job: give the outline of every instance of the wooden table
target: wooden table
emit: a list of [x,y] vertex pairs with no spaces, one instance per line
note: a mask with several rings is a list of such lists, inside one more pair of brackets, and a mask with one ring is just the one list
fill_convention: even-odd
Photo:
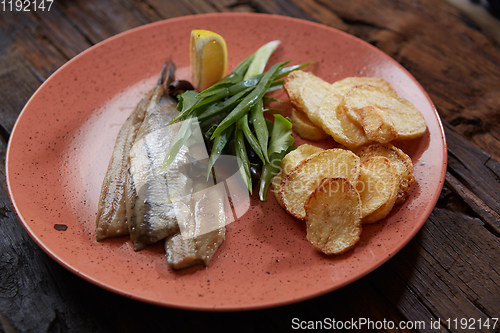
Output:
[[367,276],[335,292],[296,304],[252,312],[202,313],[166,308],[141,303],[103,290],[72,274],[50,258],[29,238],[12,209],[4,183],[4,164],[2,160],[0,171],[2,173],[0,190],[0,332],[112,332],[176,331],[206,331],[208,325],[232,331],[293,331],[293,317],[301,320],[324,320],[326,317],[344,321],[366,318],[368,321],[425,321],[427,332],[431,322],[441,319],[440,331],[461,331],[461,319],[475,326],[477,331],[499,331],[500,323],[478,330],[479,322],[500,317],[500,46],[463,14],[442,0],[55,0],[49,12],[2,12],[0,15],[0,148],[4,160],[6,145],[17,116],[29,98],[47,77],[76,54],[113,35],[150,22],[179,16],[218,11],[267,12],[315,21],[348,32],[376,46],[407,68],[431,96],[444,123],[449,157],[446,181],[437,205],[424,226],[409,244],[388,262]]

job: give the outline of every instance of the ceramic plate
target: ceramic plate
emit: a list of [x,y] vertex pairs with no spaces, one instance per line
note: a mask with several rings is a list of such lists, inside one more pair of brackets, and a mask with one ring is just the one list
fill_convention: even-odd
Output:
[[[263,308],[287,304],[311,298],[337,289],[359,279],[385,262],[406,245],[423,225],[435,205],[442,187],[446,166],[446,150],[443,130],[434,106],[423,89],[403,67],[378,49],[352,36],[323,25],[292,18],[260,14],[208,14],[166,20],[127,31],[94,46],[68,62],[46,81],[31,98],[20,115],[13,130],[8,148],[6,166],[8,187],[14,207],[29,234],[55,260],[79,276],[104,288],[135,299],[164,306],[201,310],[235,310]],[[396,207],[386,219],[376,224],[365,226],[360,241],[353,250],[338,256],[325,256],[316,251],[306,239],[304,223],[286,214],[269,192],[267,202],[261,202],[254,196],[249,210],[243,217],[227,226],[226,238],[209,267],[194,267],[176,272],[172,271],[166,262],[162,244],[152,246],[140,252],[134,252],[127,237],[96,242],[94,237],[95,219],[100,189],[117,133],[121,125],[143,94],[153,87],[164,60],[171,57],[177,65],[177,78],[189,78],[189,38],[191,29],[207,29],[220,33],[227,40],[230,69],[269,40],[281,40],[282,44],[272,57],[270,63],[289,59],[294,64],[317,61],[309,70],[330,82],[349,76],[371,76],[382,77],[391,83],[399,94],[411,101],[424,114],[429,130],[422,138],[398,145],[412,157],[415,167],[416,184],[407,202]],[[328,140],[318,143],[324,147],[335,147],[335,142]],[[280,106],[289,115],[290,105],[286,102]],[[286,101],[286,95],[282,92],[276,96]],[[297,138],[297,145],[306,142]]]

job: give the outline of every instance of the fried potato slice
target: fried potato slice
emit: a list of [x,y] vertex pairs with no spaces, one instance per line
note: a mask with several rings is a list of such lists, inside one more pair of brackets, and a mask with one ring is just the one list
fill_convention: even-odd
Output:
[[354,87],[365,84],[371,84],[386,89],[392,89],[389,83],[380,78],[366,77],[348,77],[332,84],[331,88],[322,100],[318,113],[319,117],[316,121],[312,119],[310,120],[320,126],[324,131],[332,136],[335,141],[351,149],[367,144],[370,140],[366,135],[360,123],[355,121],[348,116],[342,107],[344,95]]
[[311,77],[305,81],[301,88],[300,93],[303,102],[302,109],[297,110],[304,112],[313,124],[319,127],[321,126],[321,117],[319,113],[319,109],[324,98],[327,94],[331,88],[331,84],[317,77]]
[[301,70],[297,70],[290,73],[285,80],[284,85],[284,89],[287,94],[292,105],[296,109],[302,111],[302,104],[303,104],[300,91],[302,86],[307,79],[313,74]]
[[[311,108],[311,112],[315,112],[324,96],[329,88],[330,84],[317,76],[309,72],[305,72],[301,70],[298,70],[288,74],[284,84],[284,88],[289,97],[290,102],[295,109],[307,115],[311,119],[309,115],[310,111],[309,108]],[[302,87],[308,87],[303,95]]]
[[281,162],[281,167],[285,175],[287,175],[301,162],[312,155],[325,150],[321,148],[313,145],[303,144],[298,147],[294,150],[285,155]]
[[369,140],[378,142],[383,143],[387,143],[391,141],[396,139],[398,135],[390,118],[384,111],[376,107],[372,106],[367,106],[357,110],[359,117],[361,125],[366,135]]
[[361,125],[353,121],[344,113],[342,108],[339,106],[342,100],[342,95],[335,88],[335,82],[332,87],[323,100],[319,109],[320,121],[320,125],[324,131],[332,136],[335,141],[351,149],[368,143],[369,141]]
[[386,122],[390,126],[394,128],[398,138],[403,139],[410,139],[422,136],[426,130],[426,122],[419,110],[417,109],[408,101],[399,96],[395,91],[367,84],[354,87],[344,96],[342,107],[344,111],[352,119],[362,125],[363,123],[360,110],[368,106],[371,106],[378,110],[380,114],[385,114],[385,116],[380,118]]
[[292,108],[291,120],[293,125],[293,130],[302,138],[308,140],[314,141],[318,141],[323,140],[329,137],[327,133],[323,131],[323,129],[313,124],[305,114]]
[[305,210],[304,205],[308,197],[318,186],[324,178],[345,178],[354,184],[359,176],[360,170],[360,158],[348,150],[336,148],[318,152],[298,164],[282,181],[279,193],[280,200],[287,211],[296,218],[301,219],[305,219]]
[[320,184],[311,194],[305,203],[307,238],[316,249],[328,255],[335,254],[339,254],[348,251],[359,241],[362,230],[361,217],[361,202],[360,195],[349,181],[343,178],[324,178]]
[[360,175],[356,183],[356,188],[359,192],[362,204],[361,213],[362,223],[374,223],[386,217],[392,209],[396,200],[399,187],[399,175],[397,170],[393,163],[387,158],[383,156],[375,156],[361,162]]
[[380,78],[366,77],[347,77],[332,84],[330,90],[322,101],[319,111],[320,121],[320,125],[326,133],[330,134],[337,142],[347,147],[352,149],[368,143],[370,140],[367,136],[360,122],[348,115],[343,107],[343,100],[345,95],[354,87],[362,85],[370,85],[385,90],[394,91],[389,83]]
[[298,147],[294,150],[285,155],[281,162],[281,169],[279,173],[273,178],[271,186],[272,191],[273,191],[278,202],[282,207],[284,207],[281,201],[279,194],[280,187],[283,179],[287,176],[289,172],[295,168],[298,164],[310,156],[318,152],[323,151],[323,149],[312,145],[307,144],[303,144]]
[[399,185],[396,204],[400,204],[405,201],[415,181],[413,164],[410,157],[400,149],[389,143],[384,144],[378,143],[373,143],[369,145],[361,148],[356,151],[362,162],[374,156],[383,156],[388,158],[394,165],[398,171],[399,179]]

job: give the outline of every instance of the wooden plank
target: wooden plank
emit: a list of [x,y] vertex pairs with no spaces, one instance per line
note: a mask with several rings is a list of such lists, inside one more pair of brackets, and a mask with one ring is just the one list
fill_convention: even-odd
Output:
[[252,0],[251,4],[256,10],[257,12],[261,12],[288,16],[292,16],[297,18],[301,18],[307,20],[313,20],[312,16],[302,10],[296,3],[284,0],[267,1],[265,0]]
[[91,46],[92,44],[63,13],[60,9],[57,3],[55,3],[50,12],[41,13],[37,12],[33,13],[36,20],[38,34],[44,39],[48,41],[64,56],[65,60],[69,60]]
[[332,27],[338,29],[345,31],[350,27],[338,16],[323,5],[316,1],[312,0],[304,0],[302,1],[297,1],[296,3],[301,9],[303,11],[307,13],[316,21],[321,23]]
[[497,179],[500,179],[500,163],[494,159],[492,158],[485,163],[485,164],[497,177]]
[[202,6],[196,6],[192,5],[189,1],[174,1],[150,0],[146,0],[148,4],[158,12],[162,17],[167,18],[178,17],[188,15],[199,14],[207,12],[216,12],[216,9],[210,5],[204,2]]
[[4,140],[7,140],[10,132],[20,112],[30,97],[41,84],[43,77],[29,63],[22,53],[18,51],[10,38],[0,30],[0,40],[2,44],[0,46],[0,62],[2,65],[0,69],[0,97],[1,102],[0,107],[0,117],[1,135]]
[[416,253],[413,261],[409,261],[409,256],[396,256],[391,262],[397,272],[407,281],[408,285],[416,294],[420,295],[421,300],[432,312],[436,316],[441,319],[454,318],[480,318],[484,319],[497,316],[500,311],[500,305],[497,297],[500,293],[500,274],[496,264],[500,259],[500,241],[483,227],[479,219],[446,209],[436,207],[417,238],[410,245]]
[[[292,324],[296,327],[306,328],[310,325],[322,325],[324,329],[330,329],[328,325],[332,325],[333,319],[337,322],[348,323],[364,318],[373,322],[380,321],[391,321],[397,324],[405,319],[404,315],[395,309],[392,303],[381,294],[374,290],[367,277],[337,291],[318,297],[314,299],[291,305],[265,310],[264,315],[267,321],[276,325],[276,331],[290,332],[294,330]],[[365,325],[361,327],[358,322],[356,332],[374,332]],[[376,331],[385,332],[390,332],[391,330],[385,329]],[[383,268],[379,270],[386,272]],[[343,330],[347,331],[344,326]]]
[[254,8],[248,5],[244,4],[240,5],[238,5],[230,7],[229,10],[232,12],[236,12],[249,13],[254,12]]
[[61,2],[59,7],[62,12],[92,44],[94,44],[119,33],[145,24],[150,22],[151,16],[156,17],[155,12],[150,9],[144,12],[149,7],[143,6],[136,7],[128,5],[129,3],[117,0],[111,0],[109,1],[79,1]]
[[[447,139],[449,156],[448,165],[451,174],[455,177],[468,189],[476,196],[483,201],[486,206],[492,211],[497,213],[497,217],[500,210],[500,203],[497,201],[500,196],[500,183],[496,174],[491,170],[492,166],[497,166],[498,164],[489,154],[474,146],[461,135],[453,130],[449,125],[445,123],[445,131]],[[493,216],[483,221],[493,230],[498,234],[500,227],[500,220]],[[485,210],[483,210],[485,215],[490,214]],[[488,162],[490,167],[486,166]]]
[[252,7],[250,2],[238,0],[209,0],[210,4],[218,11],[223,12],[254,12],[256,11],[254,7]]
[[491,209],[480,199],[464,185],[457,180],[454,176],[447,172],[446,177],[445,184],[464,200],[465,203],[484,221],[485,221],[490,230],[497,236],[500,236],[500,215],[496,212]]
[[[1,90],[0,124],[10,131],[17,114],[41,81],[63,62],[95,42],[128,28],[158,19],[207,11],[234,10],[271,12],[313,19],[353,33],[381,48],[409,69],[431,94],[441,114],[453,123],[447,130],[451,161],[445,189],[438,205],[422,230],[403,250],[387,263],[368,276],[342,289],[316,299],[275,309],[237,313],[202,313],[163,308],[137,302],[103,290],[88,283],[68,272],[43,253],[27,235],[17,221],[4,191],[0,191],[0,231],[4,236],[0,243],[0,331],[120,331],[124,332],[176,330],[181,331],[198,331],[205,329],[207,323],[218,322],[224,330],[239,328],[244,331],[291,331],[291,321],[294,317],[318,320],[329,317],[345,320],[364,317],[374,320],[416,320],[466,316],[470,318],[485,318],[500,314],[498,302],[494,297],[499,295],[498,261],[500,252],[497,238],[491,233],[498,211],[494,204],[500,169],[493,157],[500,156],[495,128],[488,134],[490,118],[496,125],[495,108],[498,104],[498,84],[491,81],[495,73],[497,54],[482,34],[470,27],[463,27],[462,17],[441,2],[419,1],[366,1],[346,2],[297,0],[288,9],[285,0],[273,4],[263,1],[225,2],[218,6],[216,0],[195,2],[150,0],[112,1],[110,5],[90,0],[86,2],[55,2],[59,11],[49,16],[34,15],[0,22],[0,80]],[[478,145],[488,150],[489,155],[474,149],[467,139],[453,131],[454,127]],[[477,183],[478,174],[486,178],[484,183]],[[0,142],[0,155],[4,156],[5,145]],[[485,68],[473,73],[483,61]],[[65,28],[58,31],[58,19]],[[447,41],[449,36],[451,45],[437,45]],[[483,188],[487,185],[490,189],[483,195]],[[430,22],[422,26],[422,18]],[[463,45],[455,50],[459,40]],[[441,32],[434,38],[434,30]],[[476,55],[467,60],[466,55]],[[469,183],[476,181],[476,188]]]
[[46,37],[48,33],[45,29],[40,26],[32,11],[27,13],[13,13],[3,16],[6,18],[1,20],[0,27],[5,35],[9,37],[18,52],[20,52],[34,70],[34,73],[43,81],[68,60]]

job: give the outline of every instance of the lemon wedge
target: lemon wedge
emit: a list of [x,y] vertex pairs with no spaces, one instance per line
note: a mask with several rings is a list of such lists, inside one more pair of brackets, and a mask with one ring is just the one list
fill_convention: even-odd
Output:
[[224,77],[227,65],[227,49],[225,41],[219,34],[206,30],[191,30],[190,47],[190,60],[193,83],[200,91],[204,90]]

